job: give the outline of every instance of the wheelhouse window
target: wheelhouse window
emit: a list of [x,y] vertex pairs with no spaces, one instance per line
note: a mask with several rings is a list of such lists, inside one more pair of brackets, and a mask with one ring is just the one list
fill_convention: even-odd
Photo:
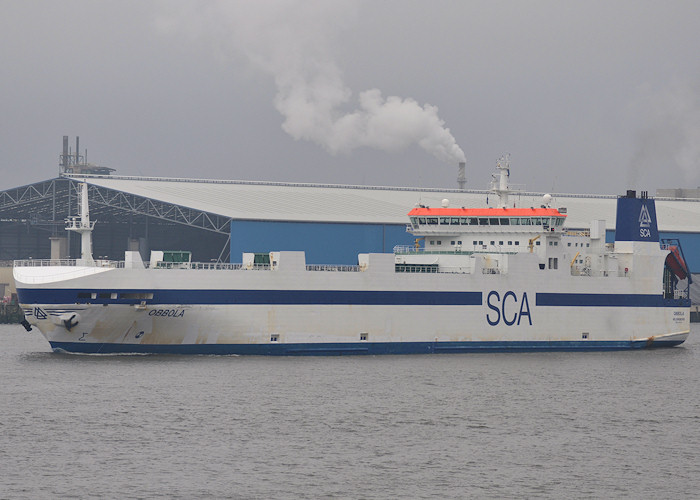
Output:
[[519,218],[517,218],[513,217],[515,218],[510,218],[510,225],[520,225],[521,221],[521,219]]
[[492,225],[499,225],[499,219],[497,218],[490,218],[489,220],[489,224]]
[[488,225],[488,218],[479,218],[478,220],[478,224],[481,225],[485,226]]
[[427,218],[427,224],[430,225],[437,225],[438,223],[438,218],[436,217],[430,217],[432,218]]
[[458,217],[452,217],[451,220],[451,224],[454,225],[459,225],[460,223],[460,218]]
[[440,217],[440,224],[445,225],[449,225],[450,223],[450,218],[448,217]]

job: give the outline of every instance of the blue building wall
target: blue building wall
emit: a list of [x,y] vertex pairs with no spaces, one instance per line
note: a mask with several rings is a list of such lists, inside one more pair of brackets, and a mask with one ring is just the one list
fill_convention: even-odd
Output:
[[241,221],[231,222],[230,262],[241,262],[242,252],[298,251],[305,251],[307,264],[357,264],[357,254],[372,252],[392,252],[395,245],[411,245],[415,238],[405,230],[406,225],[293,222],[263,221]]

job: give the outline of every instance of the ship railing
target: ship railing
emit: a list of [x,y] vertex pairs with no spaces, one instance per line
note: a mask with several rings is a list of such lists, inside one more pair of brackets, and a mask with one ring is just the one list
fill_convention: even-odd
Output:
[[495,268],[485,267],[483,268],[482,269],[482,274],[501,274],[501,270],[499,268]]
[[306,271],[319,271],[342,272],[360,272],[361,270],[360,265],[324,265],[317,264],[313,265],[306,265]]
[[193,262],[190,266],[191,269],[204,270],[235,270],[242,269],[242,264],[240,263],[209,262]]
[[78,266],[91,267],[124,268],[124,261],[105,260],[101,259],[88,263],[80,259],[27,259],[23,260],[14,260],[14,267],[74,267]]

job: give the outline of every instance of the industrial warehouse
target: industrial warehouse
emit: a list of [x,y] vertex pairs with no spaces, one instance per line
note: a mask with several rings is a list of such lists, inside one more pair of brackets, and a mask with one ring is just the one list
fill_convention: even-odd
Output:
[[[146,262],[151,250],[188,250],[196,262],[241,262],[243,252],[263,253],[281,250],[305,251],[307,264],[357,264],[357,253],[392,252],[395,246],[416,245],[414,237],[406,231],[409,211],[416,206],[439,207],[445,205],[470,208],[483,206],[492,192],[480,190],[302,184],[246,181],[114,176],[113,169],[87,164],[81,155],[69,151],[65,136],[58,177],[0,192],[0,259],[8,267],[14,259],[72,259],[80,257],[80,237],[65,230],[66,219],[77,215],[79,183],[88,183],[91,220],[97,221],[93,233],[93,254],[96,259],[123,260],[124,250],[138,250]],[[700,271],[700,203],[696,190],[661,190],[655,193],[660,239],[678,239],[690,271]],[[552,194],[551,206],[566,208],[567,215],[566,228],[571,231],[587,231],[592,220],[606,220],[606,241],[614,241],[616,196]],[[511,203],[524,208],[541,206],[544,193],[519,192],[511,195]],[[700,303],[700,288],[695,279],[690,291],[694,306]],[[3,270],[0,285],[12,291],[10,274]]]

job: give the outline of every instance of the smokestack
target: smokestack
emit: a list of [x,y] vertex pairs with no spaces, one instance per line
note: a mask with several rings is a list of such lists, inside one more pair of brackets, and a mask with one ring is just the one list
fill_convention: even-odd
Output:
[[63,152],[61,156],[60,166],[62,167],[61,172],[65,172],[66,168],[68,165],[68,136],[63,136]]
[[466,162],[459,162],[458,167],[458,174],[457,179],[458,185],[461,190],[465,189],[466,179]]

